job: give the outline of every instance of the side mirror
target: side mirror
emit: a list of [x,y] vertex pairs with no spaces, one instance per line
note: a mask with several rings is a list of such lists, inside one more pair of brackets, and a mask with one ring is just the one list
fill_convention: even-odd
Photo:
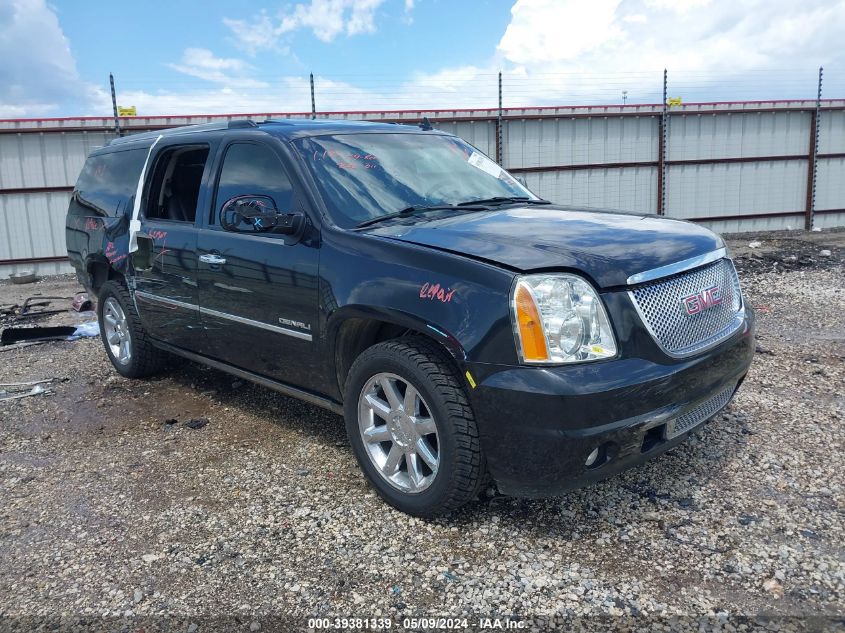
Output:
[[302,213],[279,213],[272,198],[268,196],[243,195],[232,198],[223,205],[220,215],[220,224],[226,230],[236,232],[270,232],[288,235],[296,234],[302,225],[304,219]]

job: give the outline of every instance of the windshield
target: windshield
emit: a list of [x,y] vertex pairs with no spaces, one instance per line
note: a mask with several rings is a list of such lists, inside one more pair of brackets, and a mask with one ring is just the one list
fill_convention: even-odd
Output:
[[349,228],[371,219],[419,206],[451,205],[496,197],[522,197],[534,200],[538,199],[502,168],[468,144],[458,138],[442,135],[405,133],[367,133],[303,138],[293,142],[311,172],[335,222],[342,227]]

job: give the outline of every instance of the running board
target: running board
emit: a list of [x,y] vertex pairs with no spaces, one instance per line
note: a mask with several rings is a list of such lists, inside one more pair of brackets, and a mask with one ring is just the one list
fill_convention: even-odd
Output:
[[343,415],[343,406],[334,401],[312,393],[234,366],[227,363],[209,358],[160,341],[153,341],[154,345],[166,351],[193,361],[230,374],[276,391],[288,396],[293,397],[328,410],[339,415]]

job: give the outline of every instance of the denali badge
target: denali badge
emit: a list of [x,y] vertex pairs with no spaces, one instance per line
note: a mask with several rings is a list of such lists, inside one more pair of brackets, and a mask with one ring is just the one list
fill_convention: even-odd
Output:
[[721,288],[718,286],[714,286],[701,290],[699,293],[680,298],[687,315],[694,315],[703,311],[721,304],[722,300]]
[[280,317],[278,320],[280,324],[295,327],[301,329],[311,331],[311,325],[306,323],[285,318]]

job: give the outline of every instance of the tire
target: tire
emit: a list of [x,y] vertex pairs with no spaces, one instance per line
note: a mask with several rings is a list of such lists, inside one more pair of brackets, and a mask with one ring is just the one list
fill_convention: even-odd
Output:
[[[472,409],[451,360],[439,346],[422,338],[413,337],[388,341],[369,347],[354,362],[349,372],[344,391],[344,411],[348,436],[355,456],[368,481],[385,501],[399,510],[413,516],[429,518],[449,513],[477,497],[485,480],[486,466]],[[401,401],[401,407],[391,405],[385,383],[390,387],[394,402]],[[397,449],[406,452],[396,460],[390,456]]]
[[[141,378],[158,373],[167,361],[167,354],[153,346],[142,326],[134,304],[126,288],[115,281],[109,281],[103,285],[98,294],[97,314],[100,325],[100,336],[107,354],[114,368],[123,376],[129,378]],[[122,312],[122,323],[118,320],[119,326],[116,338],[113,322],[115,315],[119,317]],[[124,357],[124,350],[128,350],[128,354]]]

